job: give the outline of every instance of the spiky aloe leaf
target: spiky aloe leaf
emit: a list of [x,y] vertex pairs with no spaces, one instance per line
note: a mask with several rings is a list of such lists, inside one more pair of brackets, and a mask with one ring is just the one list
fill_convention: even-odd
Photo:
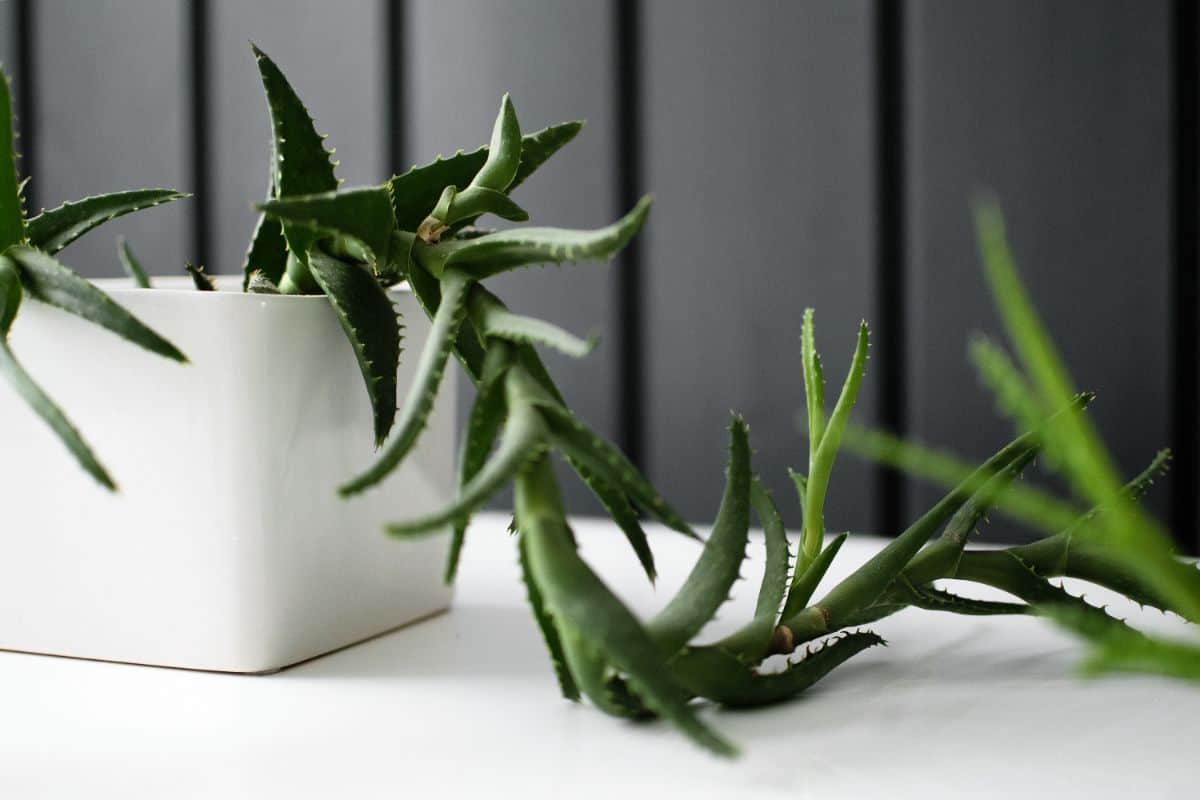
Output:
[[656,646],[638,621],[579,557],[565,519],[548,460],[541,458],[520,474],[516,484],[516,512],[521,535],[528,538],[530,569],[545,595],[546,605],[551,614],[573,630],[586,632],[590,642],[614,668],[622,673],[629,686],[649,709],[668,720],[695,742],[716,753],[729,756],[736,752],[733,746],[701,722],[688,703],[688,695],[672,678]]
[[557,403],[544,403],[541,409],[551,432],[554,444],[569,458],[582,464],[609,484],[619,488],[632,500],[669,527],[690,536],[695,536],[690,527],[624,455],[611,444],[595,433],[567,409]]
[[[469,153],[459,152],[447,159],[439,158],[427,165],[413,168],[401,175],[393,177],[388,184],[393,201],[396,225],[401,230],[414,231],[434,207],[446,186],[467,186],[487,160],[488,147],[482,147]],[[507,190],[512,190],[526,179],[543,163],[576,135],[582,126],[580,122],[567,122],[522,137],[521,163]],[[471,220],[463,220],[461,224],[470,224]]]
[[[331,155],[324,147],[324,138],[317,133],[313,120],[293,88],[273,61],[256,46],[252,44],[267,100],[273,132],[273,169],[272,180],[277,198],[326,192],[336,189],[338,184]],[[288,280],[280,280],[280,287],[286,292],[316,293],[317,288],[306,268],[307,253],[318,235],[308,226],[284,224],[283,233],[294,261],[289,262],[287,272]]]
[[19,180],[16,167],[16,155],[14,145],[14,129],[11,99],[7,75],[0,71],[0,254],[9,247],[25,240],[26,234]]
[[[973,473],[973,466],[950,454],[913,441],[905,441],[891,434],[850,425],[847,429],[844,439],[846,448],[860,456],[895,468],[942,486],[953,487]],[[1037,528],[1058,531],[1072,524],[1080,514],[1079,509],[1049,493],[1030,486],[1015,483],[996,499],[996,508],[1008,516]],[[1077,407],[1090,400],[1090,396],[1080,396],[1073,405]]]
[[[1112,550],[1122,554],[1131,569],[1148,586],[1170,602],[1172,608],[1190,620],[1200,620],[1200,585],[1194,581],[1194,570],[1182,570],[1169,539],[1156,523],[1121,492],[1122,479],[1095,426],[1084,414],[1072,414],[1047,433],[1046,449],[1060,466],[1075,493],[1098,505],[1112,505],[1088,531],[1088,536],[1103,539]],[[1031,303],[1018,274],[1006,240],[1002,216],[994,203],[976,203],[975,216],[977,236],[985,273],[1005,329],[1043,409],[1061,406],[1070,400],[1073,393],[1072,380]]]
[[388,532],[395,536],[409,536],[427,534],[459,518],[473,513],[515,476],[542,448],[546,430],[540,415],[528,404],[510,397],[508,418],[495,451],[471,481],[461,489],[455,501],[445,508],[416,519],[387,525]]
[[555,264],[613,258],[640,229],[649,211],[650,198],[644,197],[626,216],[609,226],[595,230],[571,230],[551,228],[518,228],[467,240],[451,240],[435,245],[414,247],[414,254],[418,261],[435,276],[452,267],[459,268],[478,280],[524,266],[543,264]]
[[573,358],[583,358],[594,349],[597,340],[593,337],[585,341],[549,322],[513,313],[497,302],[489,302],[486,295],[482,292],[472,296],[480,298],[479,308],[472,313],[472,319],[477,320],[478,329],[486,336],[495,337],[523,344],[539,344],[549,346]]
[[339,489],[342,496],[350,496],[378,483],[394,470],[416,443],[428,420],[448,358],[465,315],[466,295],[469,283],[465,275],[453,270],[442,277],[441,284],[441,298],[432,322],[428,338],[417,364],[410,391],[401,410],[395,434],[376,463],[364,473]]
[[765,566],[753,619],[745,626],[719,642],[718,646],[747,663],[759,662],[769,650],[788,586],[789,549],[785,527],[776,506],[758,476],[754,476],[751,486],[750,502],[763,529],[766,554]]
[[7,337],[22,300],[22,287],[18,265],[6,256],[0,254],[0,373],[38,416],[51,428],[84,470],[103,486],[113,492],[117,491],[117,486],[74,426],[52,400],[33,380],[16,359],[8,344]]
[[725,491],[710,535],[698,560],[683,585],[662,611],[648,623],[647,630],[662,652],[668,656],[677,652],[712,619],[719,607],[727,600],[745,554],[749,526],[751,475],[747,425],[740,417],[734,417],[730,427],[730,451]]
[[583,121],[572,121],[551,126],[523,137],[521,149],[519,166],[506,191],[511,192],[521,184],[544,163],[560,149],[576,137],[584,125]]
[[128,191],[90,197],[74,202],[68,202],[54,209],[43,212],[26,222],[26,232],[28,241],[31,245],[50,254],[56,253],[86,233],[106,222],[129,213],[159,205],[190,196],[173,190],[156,188]]
[[151,288],[151,282],[144,269],[134,254],[130,245],[124,236],[118,236],[117,241],[118,258],[126,275],[140,288]]
[[524,537],[518,535],[518,547],[521,578],[526,587],[528,601],[550,656],[551,661],[563,698],[577,702],[580,698],[580,691],[569,670],[561,638],[553,620],[546,608],[542,592],[531,571],[529,563],[528,545]]
[[343,262],[315,249],[309,253],[309,269],[322,290],[328,297],[341,325],[352,345],[365,383],[373,414],[376,447],[381,446],[393,424],[396,412],[397,376],[401,347],[401,324],[386,291],[364,266]]
[[807,689],[834,669],[862,651],[885,642],[876,634],[864,631],[848,633],[827,642],[818,650],[808,653],[802,660],[792,663],[782,672],[761,674],[748,667],[731,654],[717,647],[690,648],[670,662],[673,676],[691,693],[730,707],[752,707],[783,701]]
[[268,200],[258,206],[264,213],[283,222],[302,225],[317,231],[347,236],[359,242],[369,250],[375,263],[387,263],[391,257],[392,233],[395,227],[387,185],[382,185],[308,195],[288,196]]
[[[859,328],[855,350],[842,391],[828,420],[821,426],[820,441],[811,462],[807,482],[806,500],[804,506],[804,534],[801,545],[803,558],[799,562],[807,567],[819,554],[823,543],[824,529],[823,511],[827,489],[838,450],[865,371],[869,341],[868,326],[863,321]],[[814,382],[819,385],[822,379],[819,366],[815,368]],[[814,416],[817,420],[824,414],[819,408]],[[807,316],[809,332],[811,338],[811,317]]]
[[[258,216],[248,249],[243,264],[243,291],[248,291],[251,278],[256,271],[276,286],[281,282],[286,271],[287,261],[287,246],[280,221],[261,212]],[[272,201],[276,195],[274,146],[265,201]]]
[[825,422],[825,415],[823,397],[823,378],[818,363],[818,357],[815,349],[814,312],[812,308],[806,308],[803,315],[801,342],[801,353],[808,425],[809,453],[809,461],[808,470],[810,475],[816,460],[816,455],[823,433]]
[[1080,668],[1081,675],[1092,677],[1115,673],[1142,673],[1200,682],[1200,646],[1192,643],[1146,635],[1129,628],[1097,622],[1093,615],[1071,608],[1058,606],[1041,609],[1042,614],[1088,640],[1093,647]]
[[920,549],[949,518],[992,476],[1038,445],[1038,436],[1029,432],[1011,442],[982,464],[905,531],[832,589],[817,605],[810,606],[783,621],[798,641],[806,641],[824,633],[842,627],[846,619],[875,602],[909,563]]
[[617,688],[617,682],[601,651],[585,633],[564,624],[562,635],[565,654],[570,670],[583,694],[600,710],[612,716],[631,717],[637,713]]
[[982,616],[999,615],[1018,615],[1031,613],[1031,607],[1025,604],[1000,601],[990,601],[964,597],[951,592],[931,587],[923,587],[910,584],[901,576],[896,585],[903,588],[889,593],[889,597],[900,598],[907,605],[925,610],[948,612],[964,615]]
[[653,554],[636,512],[623,492],[581,464],[577,463],[572,465],[581,478],[605,509],[612,521],[617,524],[631,546],[646,575],[652,583],[656,581],[657,575]]
[[811,599],[843,544],[849,536],[846,532],[836,537],[825,546],[819,555],[802,570],[797,570],[780,618],[788,619],[802,610]]
[[[477,382],[481,379],[485,358],[485,353],[479,339],[471,329],[470,321],[466,320],[461,326],[455,340],[453,350],[454,354],[472,381]],[[408,283],[425,314],[432,319],[440,305],[441,293],[439,281],[410,261],[407,276]],[[477,284],[472,290],[478,289]]]
[[181,362],[188,361],[181,351],[145,325],[89,282],[47,254],[28,247],[11,247],[6,254],[18,268],[24,290],[30,297],[57,307],[107,329],[135,344],[159,355]]
[[[510,364],[511,354],[503,345],[490,348],[486,356],[481,379],[477,387],[475,401],[469,415],[458,461],[457,490],[461,493],[484,465],[503,424],[506,410],[503,377]],[[454,521],[444,577],[446,583],[452,583],[455,578],[469,520],[466,515]]]

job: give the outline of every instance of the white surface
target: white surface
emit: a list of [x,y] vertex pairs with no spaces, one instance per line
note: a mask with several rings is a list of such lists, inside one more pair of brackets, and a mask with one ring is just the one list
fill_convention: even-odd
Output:
[[[453,496],[454,378],[447,377],[436,411],[416,451],[385,484],[348,503],[336,497],[336,487],[375,461],[370,408],[353,351],[325,297],[294,297],[134,288],[125,282],[102,281],[103,289],[189,356],[186,366],[161,358],[57,309],[27,300],[13,327],[13,347],[28,369],[73,420],[123,490],[110,495],[81,470],[41,420],[6,385],[0,385],[0,508],[0,647],[144,663],[250,672],[278,668],[377,634],[446,606],[451,595],[441,582],[446,536],[396,543],[379,535],[384,521],[432,511]],[[409,292],[393,295],[406,320],[405,348],[419,352],[430,325]],[[399,373],[400,393],[406,395],[417,360],[408,358]],[[159,284],[183,287],[185,278]]]
[[[1194,797],[1200,730],[1200,690],[1156,679],[1128,678],[1081,683],[1068,675],[1080,651],[1072,640],[1035,619],[963,618],[909,611],[875,626],[892,644],[860,654],[793,703],[754,712],[704,712],[706,718],[744,747],[741,761],[723,761],[701,752],[664,725],[623,723],[559,698],[536,630],[524,606],[506,516],[480,517],[470,534],[455,609],[440,617],[270,676],[234,676],[0,653],[0,796],[15,798],[346,798],[445,797],[599,798],[654,796],[787,798],[954,797]],[[681,582],[698,548],[665,530],[651,533],[662,574],[656,593],[646,588],[627,545],[609,523],[579,522],[583,552],[640,611],[651,612]],[[756,577],[750,568],[723,620],[733,626],[753,604]],[[867,556],[878,540],[852,538],[842,552],[838,575]]]

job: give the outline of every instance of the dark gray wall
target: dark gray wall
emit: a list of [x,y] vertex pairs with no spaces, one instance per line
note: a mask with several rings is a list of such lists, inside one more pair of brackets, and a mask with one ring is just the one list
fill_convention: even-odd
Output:
[[[803,402],[797,337],[803,308],[815,306],[830,396],[840,387],[857,320],[898,306],[900,326],[874,332],[906,355],[904,378],[890,395],[878,391],[881,369],[871,362],[859,418],[876,419],[901,407],[910,433],[975,457],[1008,436],[965,358],[969,331],[999,332],[975,255],[967,203],[972,186],[990,185],[1004,204],[1021,272],[1082,385],[1100,392],[1094,411],[1125,469],[1133,472],[1163,443],[1198,434],[1194,408],[1171,414],[1171,398],[1196,365],[1195,248],[1180,256],[1180,214],[1196,223],[1196,192],[1182,199],[1173,178],[1183,152],[1195,167],[1196,131],[1182,139],[1174,80],[1192,88],[1185,105],[1196,111],[1195,36],[1172,36],[1172,20],[1185,3],[1075,0],[937,2],[766,0],[645,3],[629,22],[642,40],[640,71],[624,76],[637,94],[620,93],[619,0],[567,4],[550,0],[412,0],[394,8],[382,0],[209,0],[201,7],[179,0],[40,0],[23,4],[34,11],[31,39],[18,42],[14,0],[0,1],[0,57],[12,74],[23,53],[34,67],[32,172],[41,205],[138,184],[191,187],[194,177],[207,177],[207,253],[216,273],[237,272],[266,179],[269,125],[247,39],[257,40],[284,68],[341,157],[340,175],[351,184],[381,181],[401,151],[405,165],[485,142],[502,91],[511,91],[526,130],[573,117],[590,120],[581,137],[519,194],[537,222],[592,227],[614,219],[623,180],[657,194],[632,288],[645,310],[639,321],[619,291],[622,263],[527,271],[497,286],[513,307],[602,337],[601,348],[583,363],[547,356],[573,404],[602,434],[617,437],[623,400],[642,412],[646,470],[693,520],[712,517],[721,481],[728,410],[742,410],[750,421],[758,468],[795,518],[784,467],[804,465],[805,444],[795,420]],[[116,274],[112,236],[125,231],[153,272],[174,274],[195,252],[197,200],[123,220],[67,252],[67,260],[88,275]],[[846,456],[839,464],[828,516],[832,528],[874,526],[879,488],[872,469]],[[1174,487],[1185,526],[1195,528],[1195,438],[1180,442],[1193,457]],[[639,336],[646,357],[642,394],[631,393],[619,336]],[[193,158],[191,118],[200,96],[208,97],[207,170]],[[878,246],[890,224],[906,244],[886,260]],[[633,137],[643,169],[619,133],[642,109]],[[194,81],[192,41],[201,43],[209,68]],[[931,493],[911,485],[905,494],[910,515]],[[885,41],[898,47],[897,71],[880,59]],[[573,485],[567,490],[575,509],[594,509]],[[207,9],[207,25],[192,37],[195,8]],[[1193,60],[1183,79],[1172,42]],[[1160,485],[1150,503],[1165,510],[1168,488]]]
[[[731,408],[747,415],[758,471],[786,509],[795,509],[787,466],[807,470],[807,443],[794,423],[804,402],[799,353],[801,318],[806,305],[817,309],[818,343],[828,374],[828,390],[836,398],[853,350],[858,321],[871,316],[875,298],[870,6],[865,2],[701,2],[682,15],[671,2],[645,5],[646,183],[657,199],[645,236],[649,466],[651,479],[693,519],[711,519],[720,498]],[[830,527],[862,529],[871,524],[870,469],[859,462],[843,458],[830,498],[827,520]],[[870,419],[874,400],[869,383],[863,392],[863,414]]]
[[[967,200],[974,187],[991,186],[1003,204],[1014,254],[1034,300],[1080,385],[1099,393],[1092,411],[1124,469],[1136,472],[1168,441],[1170,232],[1169,157],[1169,29],[1166,3],[1079,1],[1017,4],[997,2],[913,3],[908,21],[909,83],[909,394],[913,434],[974,456],[985,456],[1012,428],[996,415],[965,354],[968,333],[1000,331],[978,264]],[[1167,486],[1161,482],[1147,501],[1158,511],[1167,508]],[[929,500],[931,492],[916,488],[912,500]]]
[[[182,0],[163,0],[151,3],[140,0],[39,0],[34,6],[32,54],[38,90],[31,107],[37,137],[34,161],[28,168],[39,205],[51,207],[92,194],[145,187],[189,188],[186,124],[185,55],[180,45],[184,34],[185,6]],[[148,270],[157,273],[178,272],[184,259],[191,202],[187,200],[129,216],[74,244],[62,258],[87,276],[120,275],[114,242],[115,235],[125,233]]]

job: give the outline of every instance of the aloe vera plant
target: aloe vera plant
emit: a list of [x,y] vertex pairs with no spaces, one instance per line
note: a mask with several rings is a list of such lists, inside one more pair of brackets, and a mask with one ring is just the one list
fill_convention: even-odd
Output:
[[[655,617],[640,621],[579,556],[550,461],[557,450],[601,501],[652,581],[655,563],[640,521],[644,513],[691,537],[696,535],[630,462],[570,411],[534,347],[546,345],[578,358],[592,345],[546,322],[515,314],[484,285],[495,274],[531,265],[612,257],[641,228],[649,208],[646,199],[612,226],[589,232],[527,227],[492,232],[475,226],[487,214],[518,223],[529,218],[509,193],[579,132],[580,123],[566,123],[523,136],[510,98],[504,96],[488,146],[412,169],[377,186],[341,189],[309,115],[274,63],[256,50],[276,136],[270,187],[247,259],[243,285],[282,293],[327,293],[359,357],[383,450],[375,465],[340,488],[348,498],[385,480],[417,442],[452,354],[477,389],[459,455],[457,497],[438,512],[389,525],[391,535],[406,537],[453,529],[446,579],[453,580],[470,516],[506,484],[515,484],[514,532],[531,609],[544,638],[563,695],[621,717],[661,716],[714,753],[731,754],[735,748],[696,715],[697,698],[732,707],[778,702],[803,691],[843,662],[883,640],[861,627],[909,607],[966,614],[1047,614],[1118,644],[1142,636],[1049,580],[1060,575],[1085,578],[1145,603],[1191,615],[1186,593],[1157,585],[1159,571],[1186,569],[1165,554],[1139,571],[1108,555],[1085,534],[1099,520],[1112,520],[1114,503],[1125,510],[1164,466],[1164,456],[1123,490],[1091,495],[1098,509],[1088,512],[1013,482],[1039,452],[1057,456],[1090,397],[1058,390],[1020,412],[1027,431],[974,470],[942,463],[941,475],[952,477],[949,493],[859,569],[814,601],[816,591],[847,536],[826,540],[824,500],[844,437],[861,450],[867,434],[849,424],[869,351],[868,330],[863,323],[841,393],[828,413],[811,311],[802,320],[802,351],[809,446],[807,468],[792,473],[803,511],[794,564],[785,523],[752,467],[748,427],[736,416],[730,427],[728,479],[713,528],[688,579]],[[755,519],[765,532],[766,565],[754,613],[744,626],[717,642],[694,642],[728,597],[738,574]],[[406,280],[433,325],[406,400],[397,408],[393,382],[400,335],[385,289]],[[969,535],[996,502],[1053,520],[1052,536],[1030,545],[989,552],[967,549]],[[936,583],[951,577],[1002,589],[1021,602],[982,601],[944,591]],[[773,671],[764,660],[804,648],[805,656]],[[878,434],[896,453],[905,445]],[[1014,405],[1025,395],[1008,386]]]
[[57,253],[94,228],[117,217],[187,196],[169,189],[142,189],[90,197],[27,217],[23,195],[24,182],[18,179],[14,124],[8,78],[0,72],[0,374],[54,432],[83,469],[105,488],[115,491],[118,486],[71,421],[22,366],[9,345],[8,338],[23,301],[28,299],[49,304],[104,328],[156,354],[180,362],[187,361],[183,353],[55,257]]

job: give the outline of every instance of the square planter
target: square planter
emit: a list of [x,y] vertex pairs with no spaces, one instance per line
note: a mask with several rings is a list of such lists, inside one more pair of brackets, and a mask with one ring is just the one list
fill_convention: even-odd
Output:
[[[334,489],[375,459],[370,410],[353,352],[325,298],[194,291],[188,283],[160,279],[152,290],[134,288],[124,281],[98,281],[102,289],[186,353],[191,363],[180,366],[72,316],[30,300],[23,305],[11,337],[18,358],[73,420],[121,488],[113,495],[83,473],[49,430],[6,385],[0,385],[0,648],[144,664],[246,673],[269,672],[371,637],[447,608],[452,594],[441,578],[447,542],[445,534],[407,542],[387,538],[383,523],[433,510],[453,496],[455,385],[450,369],[419,447],[385,483],[352,500],[339,500]],[[406,327],[399,387],[403,398],[430,325],[411,294],[400,290],[394,296]]]

